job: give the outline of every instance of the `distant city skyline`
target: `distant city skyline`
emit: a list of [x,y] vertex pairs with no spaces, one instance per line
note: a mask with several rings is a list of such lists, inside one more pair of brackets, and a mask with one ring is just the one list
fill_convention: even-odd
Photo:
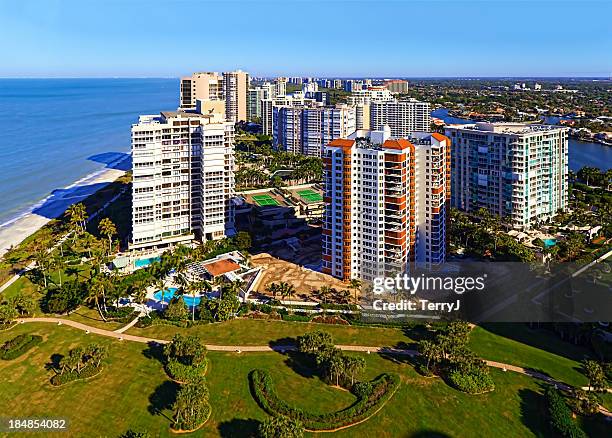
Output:
[[23,0],[18,2],[5,2],[0,20],[0,33],[5,43],[0,49],[0,77],[179,77],[197,71],[228,71],[240,68],[255,76],[394,77],[611,77],[612,59],[604,54],[612,44],[612,29],[607,21],[612,14],[612,3],[603,1],[453,1],[252,1],[213,2],[189,0],[150,0],[85,2],[72,0]]

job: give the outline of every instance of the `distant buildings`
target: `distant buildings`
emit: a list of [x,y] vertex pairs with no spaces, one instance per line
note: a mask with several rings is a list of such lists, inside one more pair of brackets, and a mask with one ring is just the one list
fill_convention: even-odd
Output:
[[180,109],[187,111],[195,109],[197,100],[208,101],[218,101],[220,100],[225,102],[225,119],[235,122],[247,120],[249,77],[248,73],[239,70],[232,72],[225,72],[221,75],[215,72],[205,72],[195,73],[188,77],[181,78],[180,85]]
[[215,72],[201,72],[195,73],[188,77],[181,78],[180,83],[180,108],[183,110],[191,110],[195,109],[197,100],[223,100],[224,96],[223,87],[223,76]]
[[326,206],[323,229],[323,272],[344,280],[360,278],[370,282],[375,278],[409,271],[412,265],[418,264],[429,267],[443,263],[445,256],[446,221],[450,186],[450,140],[441,134],[418,133],[409,139],[392,139],[388,128],[381,131],[358,131],[346,139],[336,139],[324,148],[324,199]]
[[348,104],[355,106],[356,114],[356,129],[363,129],[368,130],[371,128],[370,123],[370,106],[372,102],[383,102],[393,100],[393,96],[387,88],[382,86],[373,86],[366,89],[354,90],[348,98]]
[[132,234],[130,248],[134,249],[166,245],[189,241],[196,237],[204,241],[218,239],[234,233],[234,212],[231,200],[234,192],[234,124],[225,120],[222,112],[213,110],[221,108],[221,102],[199,101],[199,109],[208,108],[205,114],[182,111],[140,116],[139,123],[132,125],[133,182],[132,187]]
[[450,125],[445,129],[453,144],[452,175],[452,205],[467,212],[475,212],[480,208],[484,208],[494,215],[507,219],[516,226],[525,229],[537,222],[554,216],[558,210],[567,208],[568,198],[568,128],[552,126],[505,123],[478,123],[465,125]]
[[226,119],[233,122],[243,121],[247,121],[247,94],[249,87],[249,74],[238,69],[237,71],[223,73],[223,78]]
[[393,80],[388,80],[384,81],[384,85],[391,93],[396,94],[404,94],[408,92],[408,81],[404,80],[395,79]]
[[261,101],[262,109],[262,130],[263,134],[271,136],[273,135],[274,127],[274,108],[282,106],[297,106],[314,103],[314,100],[310,99],[306,99],[303,93],[299,92],[290,95],[280,96],[265,99]]
[[403,100],[373,101],[370,106],[370,129],[382,129],[385,125],[390,127],[392,138],[398,138],[408,137],[412,132],[425,132],[430,130],[431,116],[430,104],[425,102],[421,102],[414,99],[407,99]]
[[346,105],[320,106],[312,103],[308,105],[278,106],[274,107],[274,117],[273,146],[284,149],[289,152],[320,157],[324,146],[334,139],[345,137],[355,131],[355,108]]

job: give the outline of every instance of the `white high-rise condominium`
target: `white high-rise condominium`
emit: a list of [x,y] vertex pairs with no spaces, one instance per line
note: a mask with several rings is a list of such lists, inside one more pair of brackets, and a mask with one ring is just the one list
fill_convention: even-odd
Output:
[[274,95],[272,96],[267,96],[271,98],[277,96],[282,96],[286,95],[287,78],[285,77],[278,77],[274,82]]
[[371,128],[370,123],[370,106],[372,102],[383,102],[393,100],[393,95],[386,87],[380,86],[372,86],[365,89],[353,91],[348,98],[348,104],[355,106],[356,114],[356,129],[363,129],[368,130]]
[[452,206],[468,212],[476,212],[480,207],[520,228],[527,229],[536,222],[548,219],[567,207],[568,197],[568,128],[545,125],[506,123],[478,123],[465,125],[451,125],[446,127],[446,135],[450,137],[453,143],[452,176]]
[[430,116],[430,104],[425,102],[421,102],[414,99],[405,99],[407,100],[373,101],[370,106],[370,129],[381,129],[386,125],[390,127],[392,137],[397,138],[407,137],[413,132],[424,132],[430,130],[431,117]]
[[446,224],[450,185],[450,140],[441,134],[419,133],[408,139],[392,139],[388,128],[380,131],[356,131],[347,139],[336,139],[326,146],[324,156],[324,201],[326,207],[323,228],[323,272],[347,281],[356,277],[371,282],[374,278],[411,271],[411,266],[432,267],[443,263],[445,258]]
[[137,124],[132,125],[133,182],[132,187],[132,234],[130,248],[141,248],[166,245],[189,241],[196,237],[203,241],[221,238],[234,233],[234,214],[232,200],[234,192],[234,150],[233,146],[234,130],[233,123],[224,121],[222,113],[214,112],[205,115],[189,112],[163,112],[159,115],[142,115]]
[[233,122],[246,121],[247,119],[247,97],[249,86],[249,74],[240,70],[223,73],[223,89],[225,100],[225,105],[226,119]]
[[190,76],[181,78],[180,83],[180,108],[184,110],[191,110],[195,109],[197,100],[223,100],[223,77],[215,72],[201,72],[195,73]]
[[273,145],[284,149],[289,152],[311,156],[321,157],[323,147],[336,138],[344,138],[355,131],[355,107],[340,104],[333,106],[324,106],[312,104],[308,106],[280,106],[274,108],[274,118]]
[[297,92],[289,95],[281,96],[276,96],[273,98],[267,98],[262,101],[262,126],[263,134],[272,136],[274,129],[274,107],[285,106],[296,106],[313,103],[314,99],[306,99],[303,93]]

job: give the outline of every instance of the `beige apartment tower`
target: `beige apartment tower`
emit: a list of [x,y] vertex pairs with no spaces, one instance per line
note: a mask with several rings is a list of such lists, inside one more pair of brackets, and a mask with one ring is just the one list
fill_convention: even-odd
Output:
[[199,72],[187,77],[181,78],[180,87],[180,109],[185,110],[195,110],[197,100],[209,100],[216,101],[223,100],[223,78],[219,73],[213,72]]
[[227,120],[233,122],[245,121],[249,119],[247,112],[248,104],[249,74],[240,70],[223,73],[223,88],[225,100],[225,111]]

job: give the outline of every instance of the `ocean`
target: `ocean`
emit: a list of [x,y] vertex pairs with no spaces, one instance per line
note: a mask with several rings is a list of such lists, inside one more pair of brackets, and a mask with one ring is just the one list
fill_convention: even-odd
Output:
[[154,114],[164,110],[176,110],[179,100],[179,79],[0,79],[0,221],[0,226],[4,225],[42,205],[53,192],[74,185],[77,181],[87,179],[109,168],[126,169],[129,165],[130,139],[130,125],[137,122],[139,114]]

